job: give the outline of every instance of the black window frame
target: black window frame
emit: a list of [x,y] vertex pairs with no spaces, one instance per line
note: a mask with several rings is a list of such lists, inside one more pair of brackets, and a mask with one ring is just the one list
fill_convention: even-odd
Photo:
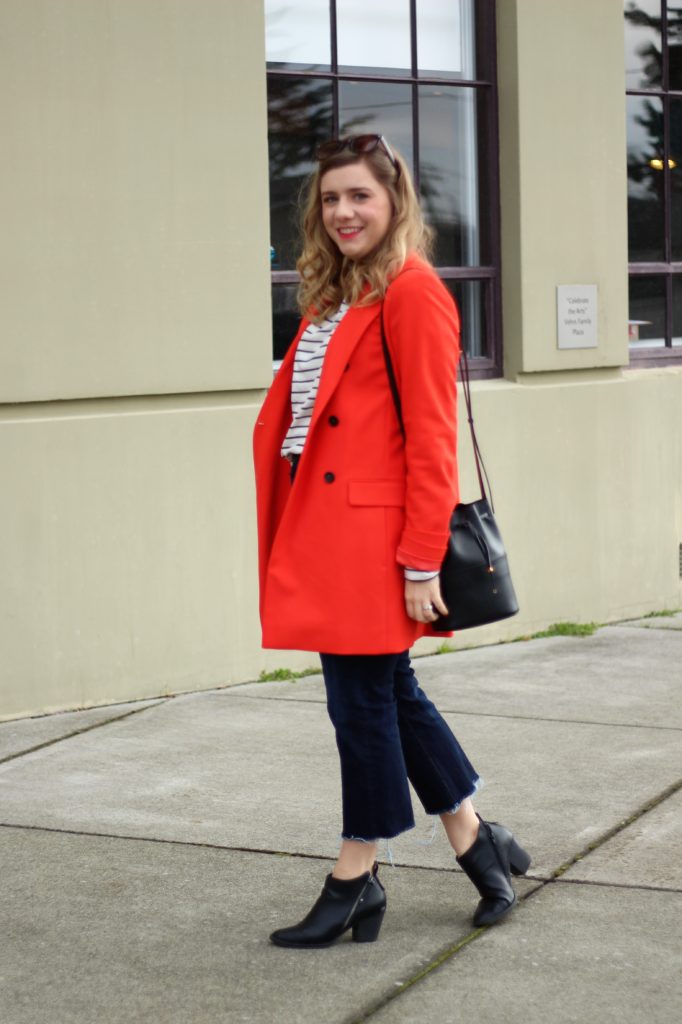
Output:
[[[629,362],[631,367],[647,367],[671,365],[679,365],[682,361],[682,345],[673,346],[673,290],[676,276],[682,274],[682,261],[672,260],[672,205],[670,109],[671,101],[682,100],[682,90],[669,89],[669,74],[670,64],[668,22],[668,0],[659,0],[661,59],[661,87],[631,89],[626,87],[626,97],[656,98],[661,101],[663,113],[663,169],[663,225],[664,259],[657,261],[628,262],[628,280],[643,276],[662,279],[665,291],[665,327],[664,346],[639,349],[629,346]],[[626,26],[626,15],[632,12],[633,0],[623,0],[624,30]],[[682,283],[682,276],[677,279]]]
[[[475,40],[477,77],[472,79],[441,77],[419,73],[417,62],[417,0],[409,0],[411,47],[411,73],[398,76],[388,74],[339,71],[337,47],[337,31],[336,0],[329,0],[331,57],[331,69],[323,71],[267,67],[267,77],[314,78],[332,81],[332,119],[333,135],[337,137],[339,129],[339,83],[345,81],[353,82],[410,84],[412,92],[412,125],[414,152],[415,185],[419,193],[419,114],[418,91],[421,86],[444,85],[486,91],[489,115],[485,120],[485,127],[477,141],[479,148],[486,154],[488,182],[489,251],[493,261],[488,264],[468,267],[435,265],[436,273],[446,282],[478,281],[483,285],[483,303],[486,328],[485,339],[486,356],[469,356],[469,364],[472,378],[485,379],[501,377],[503,372],[501,280],[500,206],[498,106],[496,19],[495,0],[476,0]],[[271,270],[271,287],[296,284],[299,276],[295,270]],[[486,72],[485,77],[478,77],[482,66]]]

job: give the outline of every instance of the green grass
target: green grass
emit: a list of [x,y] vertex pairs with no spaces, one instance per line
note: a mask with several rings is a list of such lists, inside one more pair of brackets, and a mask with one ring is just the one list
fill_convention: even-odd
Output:
[[456,648],[454,647],[446,641],[443,641],[435,650],[433,653],[437,655],[451,653],[455,652]]
[[641,617],[645,619],[663,617],[673,617],[679,613],[681,609],[666,609],[658,611],[653,611]]
[[593,635],[596,630],[600,628],[600,624],[592,622],[587,623],[563,622],[559,622],[551,625],[545,630],[515,638],[513,642],[523,641],[542,638],[560,636],[566,636],[583,637]]
[[[558,636],[568,636],[583,637],[593,635],[596,630],[601,628],[601,624],[592,622],[588,623],[560,622],[551,625],[546,629],[535,633],[522,635],[509,639],[496,641],[500,644],[523,642],[535,639]],[[438,655],[458,652],[478,645],[460,646],[456,647],[444,640],[432,653]]]
[[300,671],[296,671],[286,668],[278,668],[270,672],[263,671],[259,674],[258,682],[279,681],[293,681],[307,676],[320,674],[320,667],[310,667]]

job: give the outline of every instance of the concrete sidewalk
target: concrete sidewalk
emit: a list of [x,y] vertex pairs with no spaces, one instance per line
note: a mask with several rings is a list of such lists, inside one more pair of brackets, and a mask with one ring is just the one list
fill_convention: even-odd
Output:
[[0,724],[0,1019],[3,1024],[238,1024],[331,1024],[475,1021],[479,1024],[667,1023],[681,1018],[682,845],[682,615],[602,628],[590,638],[549,638],[423,658],[415,662],[420,680],[453,727],[486,783],[476,803],[482,815],[509,824],[534,857],[528,877],[516,885],[521,905],[498,927],[474,930],[470,922],[478,895],[457,866],[441,829],[427,846],[430,824],[415,800],[418,828],[392,843],[396,867],[381,868],[390,906],[378,943],[357,946],[346,938],[328,950],[297,951],[274,948],[266,938],[273,928],[299,920],[315,899],[337,851],[340,816],[337,754],[318,675],[290,683],[257,683],[197,694]]

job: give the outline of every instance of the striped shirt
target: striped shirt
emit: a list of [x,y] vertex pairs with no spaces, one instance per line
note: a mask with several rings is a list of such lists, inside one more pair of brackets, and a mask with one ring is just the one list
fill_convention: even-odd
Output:
[[292,421],[281,448],[282,456],[302,453],[307,436],[320,381],[324,359],[332,334],[348,309],[348,304],[342,303],[337,312],[320,324],[310,323],[301,336],[295,353],[291,392]]

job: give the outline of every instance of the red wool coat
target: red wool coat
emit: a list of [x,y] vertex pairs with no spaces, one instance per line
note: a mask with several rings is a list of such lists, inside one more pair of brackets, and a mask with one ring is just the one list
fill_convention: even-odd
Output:
[[459,354],[459,318],[454,301],[431,267],[413,254],[388,289],[385,304],[386,334],[402,403],[407,442],[402,437],[388,381],[381,343],[380,303],[349,308],[330,340],[308,435],[293,487],[280,448],[291,421],[290,390],[296,344],[307,323],[304,319],[261,408],[254,433],[259,548],[260,608],[264,647],[344,654],[390,653],[405,650],[421,635],[445,635],[409,618],[405,611],[403,565],[423,569],[439,569],[447,544],[450,514],[458,499],[456,452],[456,367]]

